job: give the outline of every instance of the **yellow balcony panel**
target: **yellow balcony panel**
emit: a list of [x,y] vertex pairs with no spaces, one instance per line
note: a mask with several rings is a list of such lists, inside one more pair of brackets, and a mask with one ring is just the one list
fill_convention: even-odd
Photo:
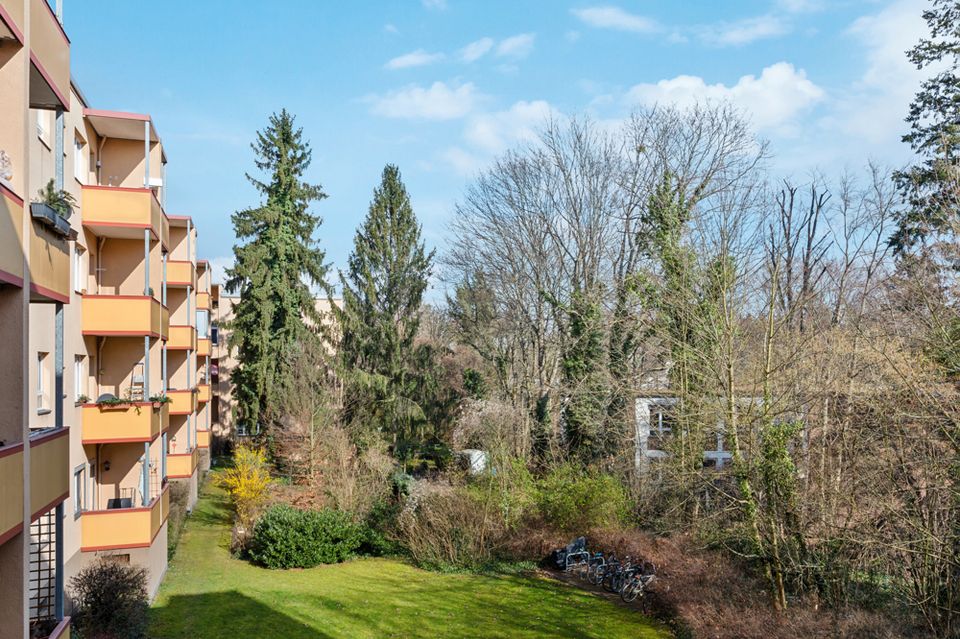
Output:
[[204,403],[210,401],[211,394],[210,385],[208,384],[199,384],[197,387],[197,398],[199,402]]
[[196,350],[197,346],[197,337],[196,330],[193,326],[175,325],[169,326],[169,337],[166,346],[168,350]]
[[30,58],[31,62],[30,85],[30,106],[34,108],[47,109],[62,108],[66,110],[70,109],[69,93],[70,89],[70,41],[50,6],[46,0],[30,0]]
[[160,495],[156,497],[145,507],[111,509],[107,510],[85,511],[81,517],[81,551],[85,552],[129,548],[146,548],[151,546],[166,519],[169,508],[168,486],[165,486]]
[[208,357],[211,352],[211,343],[209,338],[199,338],[197,344],[197,357]]
[[24,278],[24,257],[21,243],[23,236],[23,200],[0,183],[0,282],[22,287]]
[[23,518],[23,442],[0,447],[0,544],[4,543],[22,530]]
[[197,309],[210,309],[210,296],[209,292],[198,292],[196,298],[196,305]]
[[166,218],[156,197],[150,189],[139,188],[85,185],[82,189],[82,225],[98,236],[125,239],[142,239],[144,229],[149,229],[154,239],[162,242],[164,237],[164,222]]
[[197,437],[197,444],[198,448],[209,448],[210,444],[210,431],[198,429],[196,433]]
[[30,455],[31,512],[34,518],[45,513],[68,497],[69,493],[69,479],[70,465],[68,428],[61,428],[40,433],[30,437]]
[[82,439],[84,444],[105,443],[139,442],[152,441],[169,425],[169,403],[156,404],[148,402],[133,402],[114,405],[85,404],[82,408]]
[[153,297],[134,295],[84,295],[82,303],[82,314],[81,327],[84,335],[97,336],[145,336],[165,338],[169,335],[169,310]]
[[167,454],[167,474],[168,478],[190,478],[193,474],[198,466],[199,462],[199,448],[194,448],[191,452],[180,454]]
[[189,415],[195,413],[197,408],[197,394],[192,390],[167,390],[167,396],[172,400],[169,404],[169,412],[173,415]]
[[166,268],[167,282],[167,287],[176,287],[180,288],[189,286],[196,290],[197,284],[197,276],[196,269],[191,261],[168,260]]
[[30,224],[29,250],[30,254],[30,289],[32,302],[54,302],[69,303],[71,279],[70,274],[71,263],[68,237],[56,233],[52,228],[34,219]]

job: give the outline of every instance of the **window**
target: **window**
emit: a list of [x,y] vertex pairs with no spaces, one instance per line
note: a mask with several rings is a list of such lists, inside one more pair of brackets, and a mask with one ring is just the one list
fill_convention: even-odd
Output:
[[196,321],[198,336],[199,339],[208,339],[209,310],[198,310],[196,314]]
[[37,395],[36,401],[38,414],[45,414],[49,412],[49,408],[46,405],[47,385],[46,381],[47,373],[46,368],[48,357],[48,353],[39,351],[37,359],[36,395]]
[[75,243],[73,257],[73,272],[74,290],[78,293],[82,293],[85,289],[86,272],[83,266],[84,261],[83,258],[85,250],[81,245]]
[[80,402],[82,397],[87,397],[87,377],[84,364],[86,358],[82,355],[75,355],[74,367],[75,401]]
[[218,326],[214,325],[211,328],[211,341],[213,345],[219,345],[219,330]]
[[44,110],[36,110],[37,118],[37,136],[43,143],[49,147],[49,135],[51,127],[49,121],[49,112]]
[[672,432],[675,419],[675,414],[671,405],[658,404],[650,407],[650,430],[648,442],[648,448],[651,450],[665,450],[669,436]]
[[82,137],[75,135],[74,144],[74,175],[76,180],[82,184],[86,184],[88,171],[86,162],[87,158],[87,154],[85,150],[86,144]]
[[86,478],[86,463],[76,467],[74,471],[73,492],[74,518],[77,519],[86,508],[86,489],[87,485]]

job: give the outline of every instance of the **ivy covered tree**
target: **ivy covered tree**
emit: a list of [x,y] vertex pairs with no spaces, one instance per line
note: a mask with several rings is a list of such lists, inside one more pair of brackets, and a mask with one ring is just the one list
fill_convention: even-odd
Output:
[[922,14],[931,34],[906,53],[909,59],[919,70],[935,69],[936,73],[924,81],[910,106],[906,120],[911,129],[903,138],[919,156],[915,165],[894,175],[900,191],[908,205],[901,215],[898,228],[890,242],[898,252],[903,253],[930,237],[944,234],[956,236],[959,224],[960,182],[958,178],[958,145],[960,141],[960,31],[960,0],[932,0],[931,7]]
[[433,252],[426,252],[418,223],[397,166],[387,165],[383,170],[381,183],[374,192],[367,216],[356,234],[346,273],[341,272],[343,308],[333,305],[341,332],[339,357],[345,384],[344,416],[361,437],[381,435],[395,445],[425,438],[427,422],[424,400],[433,386],[431,352],[415,343],[420,324],[422,299],[430,276]]
[[254,165],[265,177],[245,176],[265,198],[260,206],[236,211],[232,217],[236,237],[244,243],[234,246],[235,266],[227,271],[226,289],[240,294],[230,325],[229,345],[237,354],[238,365],[231,375],[239,413],[239,422],[265,431],[279,422],[283,412],[281,404],[292,378],[290,368],[304,344],[318,338],[311,326],[319,326],[319,320],[310,286],[326,286],[327,267],[323,250],[318,247],[315,235],[323,219],[309,211],[311,204],[327,197],[321,187],[304,181],[304,174],[311,162],[311,150],[289,112],[270,115],[268,127],[258,133],[252,148],[255,154]]

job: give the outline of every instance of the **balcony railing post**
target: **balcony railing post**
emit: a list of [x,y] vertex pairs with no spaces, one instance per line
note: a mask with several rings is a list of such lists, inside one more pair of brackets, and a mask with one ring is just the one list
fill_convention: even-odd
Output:
[[62,191],[64,184],[64,112],[62,108],[56,109],[55,126],[55,143],[54,152],[55,174],[55,188]]
[[167,459],[168,443],[167,434],[168,433],[164,432],[161,437],[161,479],[165,480],[167,476]]
[[162,391],[165,395],[168,389],[167,368],[167,348],[165,343],[161,345],[161,385]]
[[142,466],[142,476],[141,480],[142,486],[142,506],[146,507],[149,503],[149,484],[150,442],[144,442],[144,460]]

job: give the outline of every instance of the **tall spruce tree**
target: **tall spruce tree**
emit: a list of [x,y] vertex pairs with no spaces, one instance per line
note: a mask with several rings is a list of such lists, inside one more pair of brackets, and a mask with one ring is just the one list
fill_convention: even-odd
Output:
[[898,228],[890,242],[898,253],[904,253],[925,239],[943,234],[956,236],[960,231],[960,192],[958,174],[958,147],[960,143],[960,32],[960,0],[933,0],[923,15],[931,34],[906,53],[918,70],[931,69],[936,72],[924,81],[911,104],[906,120],[911,129],[903,138],[919,156],[917,162],[907,170],[898,172],[894,176],[898,186],[908,205],[902,213]]
[[423,401],[431,368],[428,351],[415,345],[420,319],[422,297],[428,282],[433,254],[425,251],[420,229],[397,166],[387,165],[383,171],[381,184],[375,189],[366,219],[357,231],[347,273],[341,272],[343,306],[335,311],[342,333],[339,355],[346,386],[345,405],[346,419],[364,436],[380,434],[393,444],[423,438],[426,419]]
[[323,219],[309,212],[309,205],[326,197],[320,186],[304,182],[303,176],[311,161],[311,148],[303,138],[301,128],[295,128],[293,116],[284,110],[270,116],[268,126],[257,134],[257,139],[251,146],[255,154],[255,167],[266,175],[265,181],[247,174],[247,178],[266,200],[259,206],[234,212],[232,219],[237,238],[246,242],[234,246],[235,266],[227,271],[227,290],[241,294],[230,325],[230,347],[236,349],[238,366],[231,374],[241,423],[266,431],[282,417],[281,400],[291,382],[290,366],[304,343],[318,338],[311,326],[319,326],[319,319],[309,284],[325,287],[328,268],[324,263],[325,255],[313,238]]

